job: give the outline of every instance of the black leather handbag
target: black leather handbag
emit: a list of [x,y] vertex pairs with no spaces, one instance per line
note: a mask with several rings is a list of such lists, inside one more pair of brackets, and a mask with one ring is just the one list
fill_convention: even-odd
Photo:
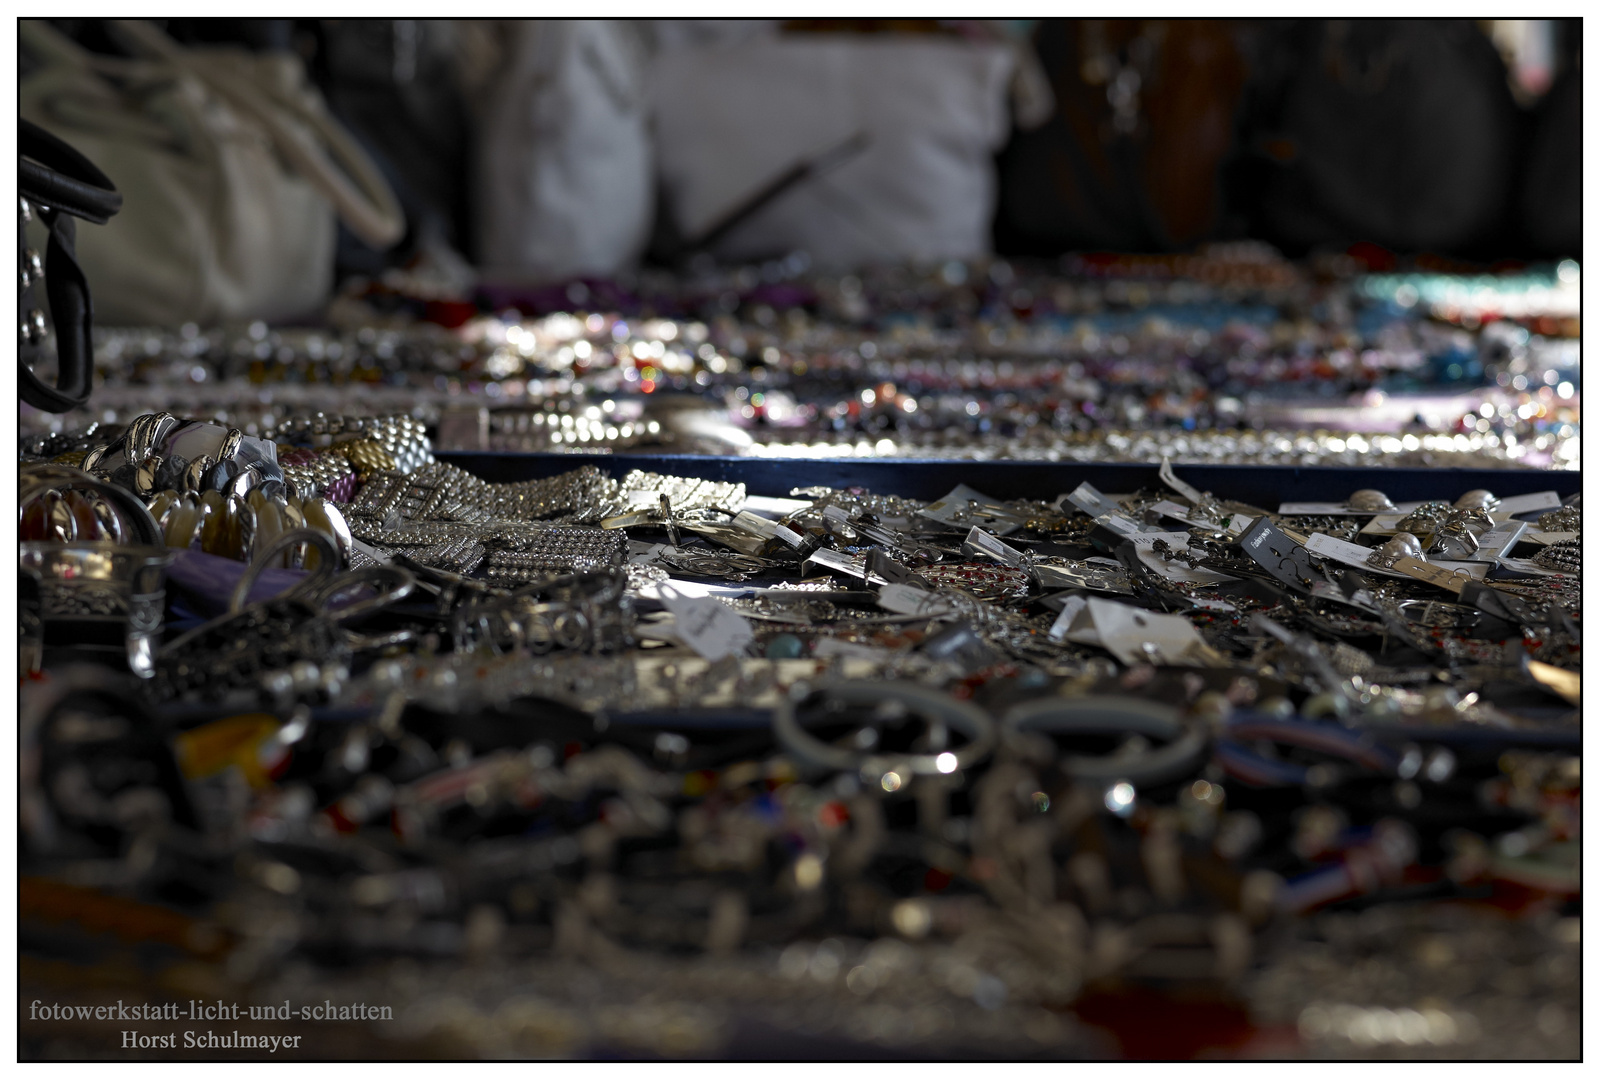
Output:
[[[59,414],[88,403],[93,378],[92,305],[88,283],[75,255],[75,218],[102,225],[121,209],[122,197],[108,178],[83,155],[58,138],[26,120],[20,121],[19,195],[20,315],[20,392],[23,400],[38,409]],[[43,281],[55,331],[57,372],[53,386],[36,376],[32,365],[45,357],[50,328],[36,302],[35,288]],[[44,259],[30,246],[26,226],[36,212],[49,234]]]

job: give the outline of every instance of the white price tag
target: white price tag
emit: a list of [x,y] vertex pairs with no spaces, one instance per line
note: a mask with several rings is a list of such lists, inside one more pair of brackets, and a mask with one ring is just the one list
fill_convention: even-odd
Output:
[[959,485],[948,494],[917,512],[921,515],[948,525],[979,524],[1000,535],[1006,535],[1020,527],[1025,519],[993,498],[964,485]]
[[1395,563],[1395,568],[1407,576],[1459,594],[1465,583],[1471,580],[1470,575],[1461,569],[1464,567],[1476,566],[1483,570],[1485,564],[1431,564],[1409,557],[1399,557]]
[[1062,498],[1092,517],[1098,523],[1126,537],[1139,533],[1157,533],[1162,531],[1159,526],[1149,526],[1140,524],[1128,516],[1126,510],[1113,497],[1103,494],[1086,482]]
[[1333,515],[1360,515],[1365,512],[1355,511],[1341,504],[1320,502],[1302,503],[1283,502],[1278,506],[1278,513],[1282,515],[1314,515],[1318,516]]
[[1540,492],[1502,498],[1496,510],[1500,513],[1512,515],[1553,510],[1561,506],[1560,498],[1555,491]]
[[[1213,529],[1218,526],[1213,523],[1195,518],[1190,515],[1190,509],[1170,501],[1164,500],[1154,504],[1154,509],[1167,516],[1197,528]],[[1254,522],[1255,518],[1234,512],[1226,517],[1227,524],[1223,528],[1232,535],[1242,535]]]
[[[1410,577],[1437,583],[1432,575],[1421,575],[1400,569],[1399,565],[1393,570],[1385,570],[1366,562],[1372,549],[1351,542],[1339,540],[1320,533],[1315,533],[1308,537],[1304,546],[1312,553],[1372,573],[1393,577]],[[1405,562],[1439,570],[1444,576],[1441,580],[1452,576],[1478,579],[1485,576],[1489,568],[1487,563],[1437,560],[1430,563],[1404,559]]]
[[830,548],[820,547],[808,557],[806,563],[814,563],[872,583],[886,584],[885,580],[877,574],[869,574],[865,567],[865,560],[847,555]]
[[1098,516],[1094,519],[1095,523],[1103,526],[1124,537],[1131,537],[1144,533],[1152,531],[1151,527],[1146,527],[1119,513],[1113,513]]
[[352,550],[359,552],[379,564],[387,565],[393,561],[391,555],[364,542],[358,538],[351,538],[351,544]]
[[749,587],[741,585],[724,585],[673,578],[669,577],[667,581],[659,584],[651,583],[640,589],[640,597],[664,601],[665,596],[674,593],[689,597],[703,597],[720,596],[729,598],[747,596],[752,591]]
[[1011,566],[1017,566],[1021,564],[1024,553],[1006,544],[997,537],[975,526],[969,532],[966,538],[967,543]]
[[1373,549],[1352,542],[1340,540],[1321,533],[1313,533],[1305,542],[1304,547],[1312,553],[1367,572],[1393,577],[1404,577],[1409,576],[1397,571],[1381,569],[1367,562]]
[[1086,482],[1079,485],[1074,491],[1064,496],[1065,500],[1092,517],[1124,513],[1123,508],[1118,504]]
[[1168,500],[1162,500],[1153,504],[1153,508],[1165,515],[1189,524],[1189,508]]
[[[1570,531],[1551,531],[1527,530],[1525,538],[1531,542],[1546,546],[1555,543],[1576,538],[1580,534]],[[1526,526],[1525,522],[1515,522],[1514,524]]]
[[[1103,647],[1103,642],[1095,625],[1094,618],[1085,601],[1084,605],[1079,607],[1061,635],[1064,639],[1075,643],[1099,646]],[[1053,626],[1052,633],[1056,632]]]
[[1399,522],[1405,515],[1391,513],[1376,515],[1360,529],[1361,534],[1386,536],[1393,535]]
[[1316,597],[1348,605],[1377,615],[1379,611],[1368,590],[1358,589],[1353,596],[1348,597],[1333,583],[1326,581],[1318,581],[1313,584],[1311,592]]
[[750,495],[745,499],[743,510],[758,514],[769,514],[779,518],[795,513],[812,505],[811,500]]
[[756,637],[749,622],[727,605],[712,597],[691,597],[663,590],[662,603],[674,617],[674,634],[702,658],[715,661],[728,656],[743,655]]
[[[1519,541],[1527,530],[1527,523],[1518,521],[1507,521],[1482,534],[1479,538],[1479,550],[1467,561],[1486,563],[1496,562]],[[1529,533],[1531,540],[1537,534]]]
[[[1383,514],[1375,517],[1364,526],[1360,531],[1363,535],[1386,536],[1393,536],[1398,529],[1398,524],[1407,515],[1403,514]],[[1511,515],[1498,510],[1490,514],[1491,521],[1497,523],[1505,523],[1511,519]]]
[[1204,495],[1197,489],[1176,477],[1169,459],[1164,456],[1159,471],[1159,476],[1163,483],[1194,503],[1198,504],[1204,500]]
[[890,583],[881,587],[878,596],[878,605],[886,610],[899,614],[915,615],[940,613],[948,609],[937,595],[914,587],[901,584]]
[[1172,548],[1179,551],[1188,551],[1189,536],[1185,533],[1167,533],[1163,534],[1141,534],[1130,538],[1135,545],[1140,561],[1159,575],[1170,581],[1198,584],[1217,584],[1237,580],[1234,576],[1202,567],[1192,567],[1180,561],[1166,559],[1152,549],[1155,539],[1165,539]]
[[1206,666],[1205,655],[1210,651],[1191,623],[1181,616],[1165,614],[1099,599],[1089,599],[1086,607],[1103,645],[1125,664],[1148,663],[1183,666]]
[[804,539],[801,534],[781,524],[777,524],[774,528],[774,536],[793,547],[798,548],[803,545]]
[[732,519],[732,524],[766,540],[776,537],[779,526],[773,521],[747,511],[742,511]]
[[668,545],[662,543],[648,544],[637,541],[629,541],[630,554],[628,562],[639,565],[653,565],[662,553],[668,549]]

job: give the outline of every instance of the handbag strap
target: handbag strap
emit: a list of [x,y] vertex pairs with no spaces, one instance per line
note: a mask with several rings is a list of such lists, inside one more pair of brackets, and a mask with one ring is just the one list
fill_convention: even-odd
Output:
[[40,216],[49,230],[45,262],[45,286],[55,327],[57,370],[54,387],[41,379],[32,371],[26,349],[19,351],[19,394],[26,403],[47,412],[62,413],[86,405],[92,388],[93,350],[91,330],[92,305],[85,275],[75,257],[75,225],[73,217],[63,210],[40,208]]
[[[379,249],[390,247],[404,235],[405,219],[395,194],[366,154],[334,118],[308,100],[299,101],[269,92],[241,66],[222,56],[212,56],[185,48],[153,24],[143,20],[111,20],[122,41],[142,55],[164,61],[198,80],[241,112],[261,124],[289,165],[327,197],[349,229],[365,242]],[[290,114],[299,125],[286,122],[285,114]]]
[[[39,350],[25,346],[18,350],[18,393],[26,403],[49,413],[65,413],[88,403],[94,384],[94,342],[89,330],[94,308],[90,303],[90,284],[78,265],[73,214],[40,205],[38,214],[51,234],[45,249],[45,293],[50,299],[50,313],[56,328],[56,384],[52,386],[38,377],[28,360],[37,356]],[[34,286],[30,285],[21,292],[25,302]]]
[[19,122],[19,193],[36,207],[49,232],[45,261],[45,287],[56,330],[57,375],[53,386],[39,378],[19,351],[19,393],[25,402],[44,411],[62,413],[84,405],[89,399],[93,377],[92,303],[86,277],[75,256],[75,216],[101,225],[120,210],[123,198],[103,172],[70,145],[24,119]]
[[19,131],[21,156],[19,166],[19,192],[32,202],[58,209],[96,224],[104,224],[122,208],[122,197],[110,179],[81,153],[51,133],[26,120],[19,120]]

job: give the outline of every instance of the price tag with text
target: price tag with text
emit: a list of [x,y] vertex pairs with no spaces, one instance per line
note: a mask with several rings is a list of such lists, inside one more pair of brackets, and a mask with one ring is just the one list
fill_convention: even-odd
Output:
[[878,599],[879,606],[896,614],[915,615],[929,615],[941,613],[948,609],[941,599],[935,594],[907,585],[891,583],[885,585],[879,590]]
[[1237,513],[1226,514],[1222,522],[1212,522],[1193,517],[1189,508],[1164,499],[1154,504],[1154,509],[1165,515],[1197,528],[1214,529],[1219,526],[1233,536],[1242,535],[1254,521],[1253,517]]
[[1020,527],[1026,518],[992,498],[965,485],[959,485],[948,494],[918,511],[920,515],[948,525],[981,525],[999,535],[1006,535]]
[[1513,520],[1503,523],[1479,536],[1479,549],[1475,554],[1465,561],[1493,563],[1499,561],[1522,537],[1527,530],[1527,523]]
[[812,563],[865,580],[869,577],[863,560],[842,553],[830,548],[820,547],[806,559],[807,565]]
[[778,526],[776,522],[745,510],[736,515],[732,520],[732,524],[747,531],[764,540],[772,539],[777,536]]
[[715,661],[728,656],[744,655],[756,638],[749,622],[730,607],[714,597],[692,597],[664,590],[661,596],[662,603],[674,617],[673,633],[702,658]]
[[1510,515],[1557,510],[1561,505],[1560,497],[1553,491],[1539,492],[1502,498],[1496,510],[1500,513]]
[[1088,599],[1087,609],[1103,646],[1125,664],[1144,663],[1183,666],[1207,666],[1206,654],[1210,651],[1191,623],[1181,616],[1165,614],[1100,599]]
[[1114,517],[1129,521],[1135,531],[1145,531],[1144,527],[1134,524],[1127,517],[1127,512],[1121,505],[1086,482],[1079,485],[1074,491],[1064,496],[1064,500],[1093,518]]
[[804,544],[804,537],[799,533],[782,524],[775,524],[774,529],[774,536],[793,547],[798,548]]

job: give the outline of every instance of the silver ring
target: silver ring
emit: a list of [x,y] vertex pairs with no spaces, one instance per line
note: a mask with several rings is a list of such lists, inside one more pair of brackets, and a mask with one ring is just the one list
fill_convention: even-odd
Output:
[[1428,553],[1458,560],[1469,559],[1479,551],[1481,545],[1478,539],[1463,521],[1451,521],[1442,526],[1435,535],[1433,544],[1428,548]]

